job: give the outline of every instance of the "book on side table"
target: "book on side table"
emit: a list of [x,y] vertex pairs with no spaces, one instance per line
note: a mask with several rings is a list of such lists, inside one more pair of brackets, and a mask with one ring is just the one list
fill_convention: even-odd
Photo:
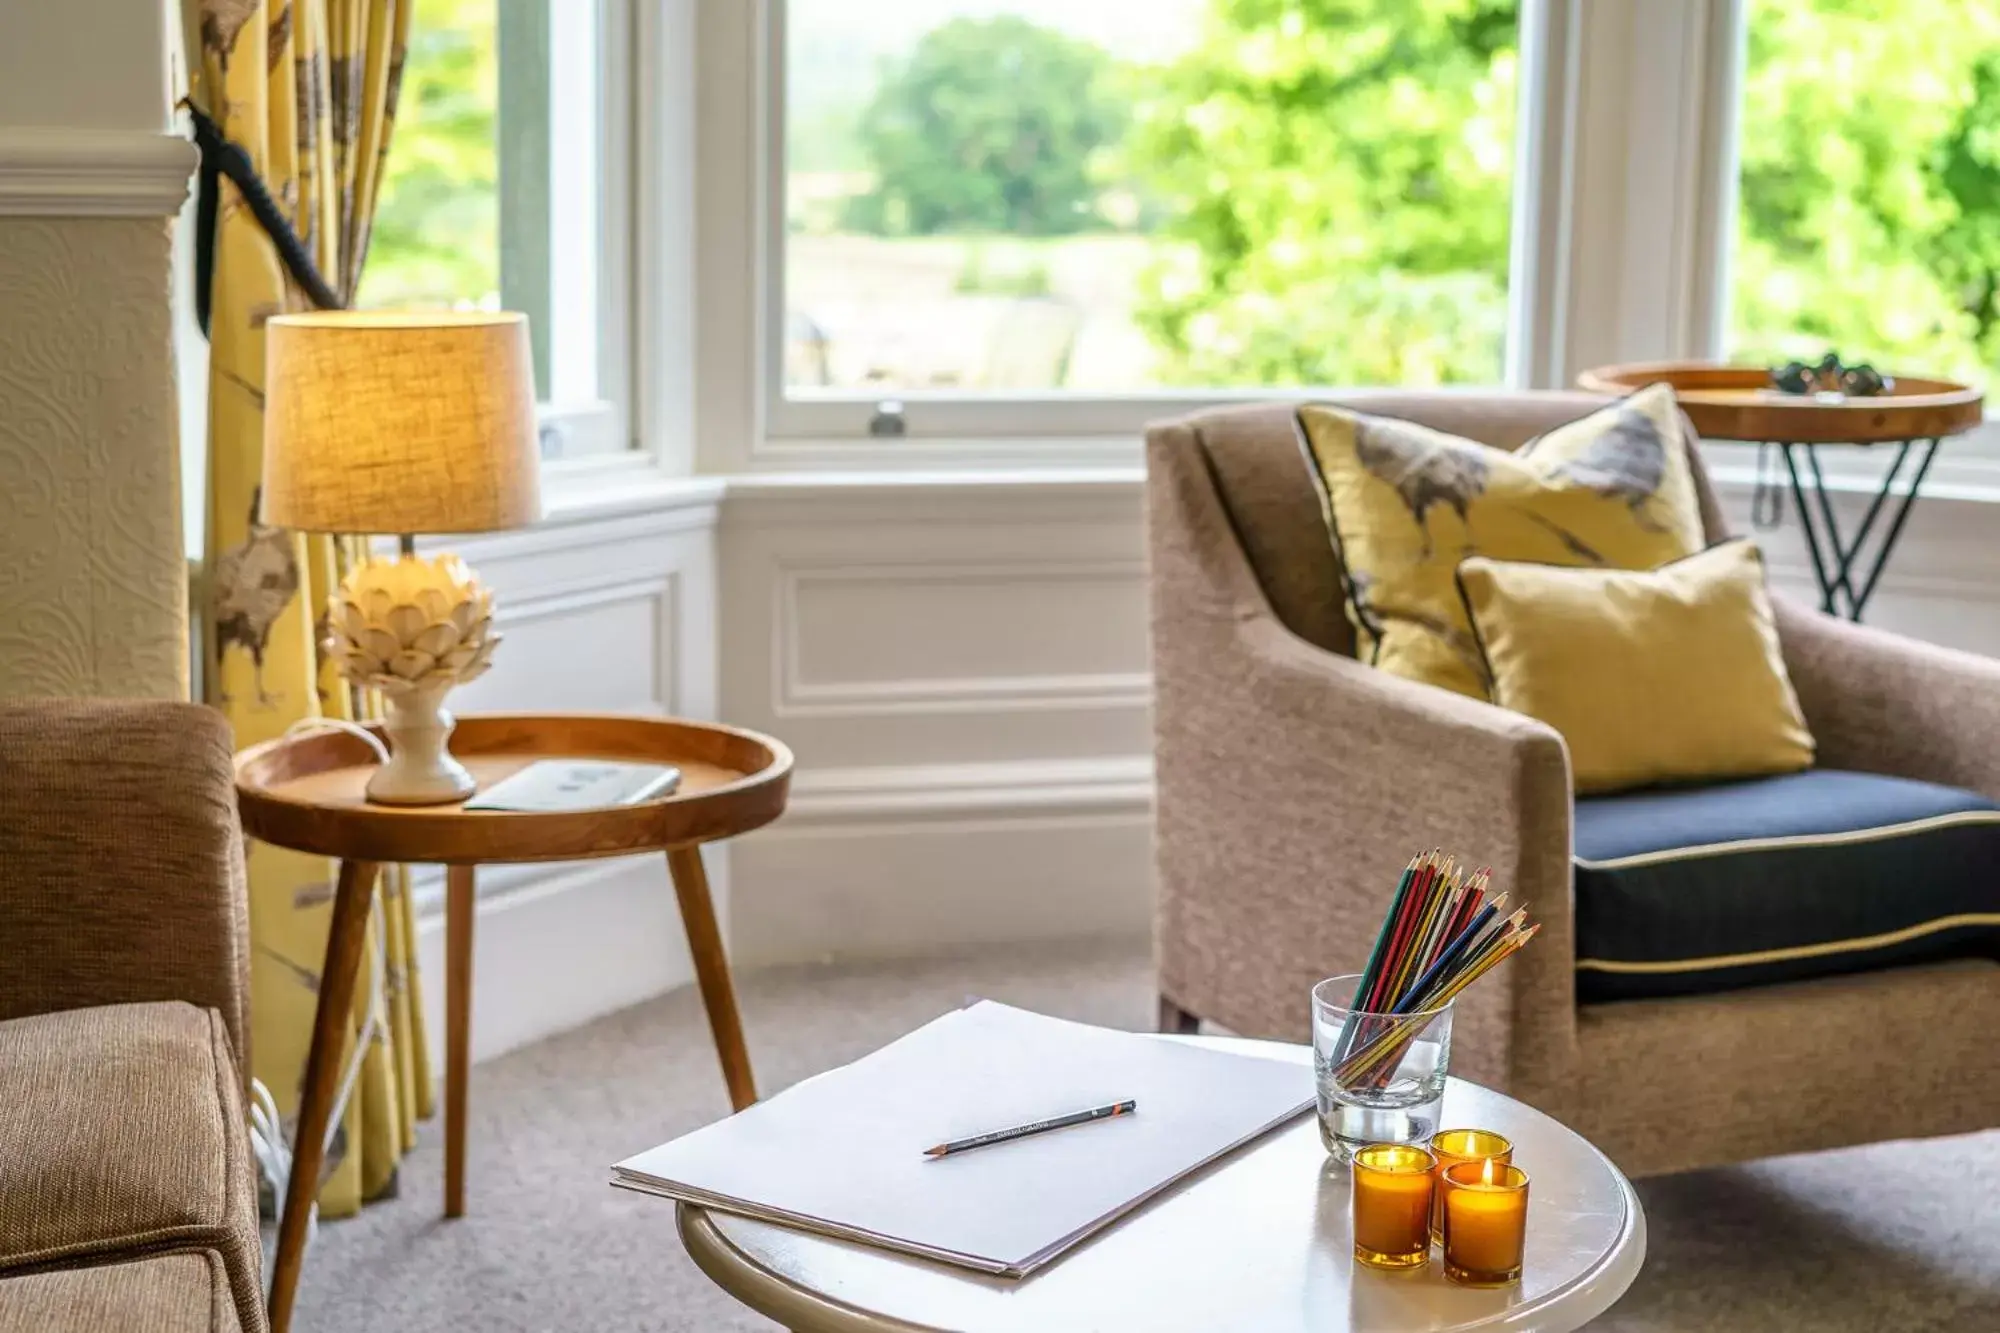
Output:
[[[1084,1025],[982,1000],[938,1019],[854,1063],[823,1073],[714,1124],[614,1166],[612,1184],[1002,1276],[1024,1277],[1192,1172],[1301,1114],[1313,1101],[1310,1072],[1296,1063]],[[930,1155],[935,1146],[1013,1127],[1040,1129],[963,1152]],[[1073,1126],[1044,1128],[1051,1119],[1074,1120]],[[1130,1113],[1107,1114],[1130,1102]]]
[[546,813],[568,812],[631,805],[671,794],[679,785],[681,771],[675,766],[621,761],[560,759],[535,761],[464,802],[464,809]]

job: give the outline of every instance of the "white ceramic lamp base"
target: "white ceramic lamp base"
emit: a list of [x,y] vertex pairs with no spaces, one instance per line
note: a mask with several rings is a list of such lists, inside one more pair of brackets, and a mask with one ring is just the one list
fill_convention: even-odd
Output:
[[442,703],[452,683],[448,682],[385,696],[384,728],[390,741],[391,757],[367,784],[366,793],[371,802],[394,805],[423,806],[462,801],[474,793],[478,785],[470,772],[449,753],[448,740],[456,721]]
[[383,804],[418,806],[452,803],[470,796],[478,785],[468,770],[449,755],[448,742],[455,721],[442,703],[453,686],[485,673],[500,637],[491,631],[492,597],[456,556],[444,555],[430,561],[407,553],[394,561],[369,561],[352,570],[332,598],[329,613],[332,630],[326,645],[346,680],[382,692],[391,757],[366,786],[369,800]]

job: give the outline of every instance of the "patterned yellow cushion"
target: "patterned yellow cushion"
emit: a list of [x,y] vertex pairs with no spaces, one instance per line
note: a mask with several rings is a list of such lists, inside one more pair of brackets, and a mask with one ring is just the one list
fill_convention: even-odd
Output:
[[1670,387],[1656,384],[1550,433],[1512,453],[1406,422],[1324,406],[1305,406],[1299,413],[1308,459],[1320,479],[1328,527],[1346,571],[1349,615],[1356,628],[1358,656],[1394,674],[1489,700],[1491,687],[1453,575],[1467,556],[1644,571],[1702,549],[1704,533],[1680,416]]
[[1734,539],[1652,571],[1565,568],[1471,557],[1457,571],[1465,604],[1490,670],[1496,704],[1547,722],[1564,736],[1578,794],[1602,793],[1664,783],[1735,779],[1803,771],[1813,763],[1815,747],[1785,666],[1758,548],[1748,539]]

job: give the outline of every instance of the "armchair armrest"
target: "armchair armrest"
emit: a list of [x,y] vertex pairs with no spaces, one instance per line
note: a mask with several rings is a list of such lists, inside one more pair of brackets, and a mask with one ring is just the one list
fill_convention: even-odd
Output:
[[1912,778],[1969,789],[2000,801],[2000,662],[1906,638],[1832,617],[1776,593],[1772,595],[1787,668],[1818,749],[1820,765]]
[[0,702],[0,941],[0,1019],[110,1003],[183,1000],[221,1012],[242,1067],[247,1071],[248,932],[242,845],[236,810],[228,723],[216,712],[193,704],[67,700]]
[[1179,1006],[1246,1034],[1303,1038],[1309,1022],[1307,990],[1315,980],[1363,966],[1399,874],[1412,854],[1435,845],[1493,866],[1496,886],[1533,907],[1545,928],[1534,946],[1460,1000],[1453,1070],[1563,1115],[1573,1086],[1576,1051],[1570,888],[1570,781],[1563,741],[1543,723],[1454,694],[1403,680],[1309,645],[1279,623],[1245,559],[1187,426],[1155,428],[1149,458],[1155,684],[1158,894],[1156,924],[1162,991]]

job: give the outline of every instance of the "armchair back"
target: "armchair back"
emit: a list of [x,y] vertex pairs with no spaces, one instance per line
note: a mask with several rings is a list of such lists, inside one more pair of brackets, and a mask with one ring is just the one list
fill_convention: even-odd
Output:
[[111,1003],[181,1000],[220,1011],[242,1069],[248,1070],[248,934],[242,841],[236,807],[229,726],[219,712],[197,705],[175,702],[49,699],[0,701],[0,976],[0,1020]]
[[[1318,647],[1351,657],[1355,639],[1337,590],[1342,587],[1340,566],[1329,541],[1317,488],[1304,460],[1293,406],[1273,403],[1208,412],[1189,420],[1235,535],[1275,614],[1294,633]],[[1429,389],[1365,389],[1345,392],[1323,400],[1353,410],[1400,418],[1511,451],[1548,431],[1605,406],[1606,398],[1584,393]],[[1729,535],[1697,450],[1692,467],[1710,543]],[[1197,466],[1201,458],[1157,459],[1175,466]],[[1683,421],[1690,444],[1698,438]]]

